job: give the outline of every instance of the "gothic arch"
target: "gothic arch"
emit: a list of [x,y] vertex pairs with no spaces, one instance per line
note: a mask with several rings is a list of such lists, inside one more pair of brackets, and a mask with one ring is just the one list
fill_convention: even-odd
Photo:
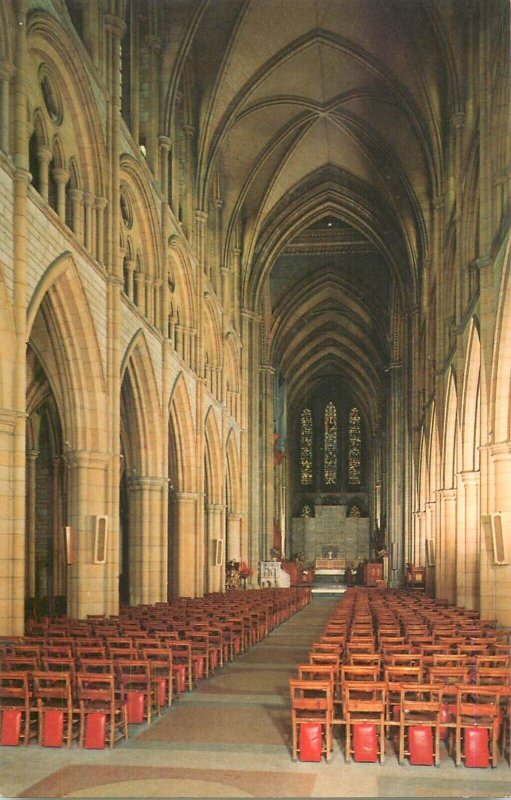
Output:
[[511,437],[511,234],[508,239],[503,250],[503,264],[499,295],[499,300],[496,318],[492,371],[492,379],[490,397],[490,414],[489,427],[493,432],[492,439],[494,443],[508,442]]
[[70,254],[66,253],[61,256],[45,271],[30,300],[27,315],[27,337],[45,368],[62,416],[64,440],[69,441],[74,449],[102,452],[105,448],[106,436],[106,393],[101,355],[96,332],[78,270]]
[[194,420],[189,392],[182,372],[176,379],[172,391],[169,404],[169,477],[172,481],[173,486],[180,492],[193,492],[196,488],[196,450]]
[[481,350],[478,326],[475,319],[472,319],[469,331],[464,374],[461,407],[461,422],[462,446],[461,455],[463,471],[475,471],[479,469],[480,423],[480,412],[481,392],[480,388],[481,358]]
[[128,189],[130,199],[133,205],[132,235],[135,239],[135,247],[141,250],[145,267],[143,271],[155,277],[161,276],[161,269],[159,257],[159,224],[155,212],[155,207],[146,182],[141,172],[141,167],[131,156],[124,154],[121,158],[121,181]]
[[444,427],[442,441],[442,488],[447,489],[451,489],[455,487],[455,479],[457,468],[458,421],[457,408],[457,392],[454,371],[451,369],[449,376],[446,397],[446,403],[444,417]]
[[226,452],[227,484],[227,489],[228,509],[232,512],[239,512],[241,509],[241,477],[239,459],[239,452],[234,431],[232,430],[228,433]]
[[177,237],[172,239],[168,250],[169,262],[169,278],[174,286],[173,295],[173,303],[178,314],[180,324],[195,327],[197,316],[194,296],[193,277],[193,270],[189,259],[184,249],[179,241]]
[[206,415],[204,427],[205,433],[205,461],[206,473],[205,477],[206,485],[206,495],[210,503],[222,503],[223,493],[224,456],[218,424],[214,410],[211,406]]
[[[131,340],[124,357],[121,369],[122,388],[121,393],[125,412],[129,418],[128,439],[124,444],[127,451],[128,461],[132,469],[137,469],[140,475],[149,476],[158,476],[161,469],[161,434],[159,393],[150,353],[144,333],[140,328]],[[127,392],[126,379],[127,377],[131,391]]]
[[71,150],[69,138],[71,135],[74,145],[73,152],[79,163],[85,189],[99,196],[105,196],[104,177],[109,173],[105,168],[105,144],[102,133],[103,127],[100,123],[96,99],[86,73],[82,66],[83,62],[67,32],[54,16],[39,9],[28,16],[28,45],[30,54],[37,60],[50,64],[62,95],[64,105],[65,119],[62,127],[66,130],[66,147]]

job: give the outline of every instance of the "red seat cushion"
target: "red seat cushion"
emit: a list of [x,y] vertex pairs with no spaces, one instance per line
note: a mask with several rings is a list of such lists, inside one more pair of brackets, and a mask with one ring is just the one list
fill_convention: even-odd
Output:
[[377,755],[378,749],[377,742],[376,725],[373,723],[358,723],[353,726],[353,734],[354,756],[355,761],[360,762],[373,762],[377,761]]
[[321,724],[313,722],[305,722],[300,724],[299,729],[299,757],[300,761],[317,762],[321,761],[322,741],[322,737]]

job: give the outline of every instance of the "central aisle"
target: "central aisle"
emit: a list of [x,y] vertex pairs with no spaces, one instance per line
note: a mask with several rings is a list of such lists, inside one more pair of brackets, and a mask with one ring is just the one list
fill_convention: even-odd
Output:
[[335,740],[333,759],[328,763],[293,763],[291,759],[291,727],[288,681],[296,672],[296,664],[308,661],[310,645],[318,639],[338,599],[315,598],[313,602],[207,681],[202,681],[196,691],[183,695],[152,727],[130,726],[130,740],[112,750],[97,751],[80,749],[28,747],[1,748],[0,793],[7,797],[261,797],[313,797],[452,796],[485,797],[506,796],[509,792],[509,768],[503,760],[495,770],[456,769],[451,759],[443,761],[440,768],[399,766],[389,744],[385,765],[345,763],[339,740]]

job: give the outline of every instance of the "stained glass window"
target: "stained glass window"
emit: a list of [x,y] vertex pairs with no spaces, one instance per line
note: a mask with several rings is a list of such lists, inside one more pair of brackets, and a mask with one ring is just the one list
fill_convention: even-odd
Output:
[[332,401],[325,406],[324,417],[324,480],[327,485],[334,485],[337,481],[337,415],[336,408]]
[[300,446],[301,481],[302,485],[312,484],[312,450],[313,446],[312,419],[312,413],[310,408],[304,408],[301,413]]
[[349,483],[353,485],[361,483],[361,418],[358,408],[354,407],[349,411],[348,450],[348,469]]

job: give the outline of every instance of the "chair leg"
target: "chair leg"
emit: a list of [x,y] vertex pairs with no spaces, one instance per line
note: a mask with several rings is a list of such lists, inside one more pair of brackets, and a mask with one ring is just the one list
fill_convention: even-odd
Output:
[[462,761],[461,756],[461,728],[458,724],[455,732],[455,765],[460,766]]
[[351,760],[351,725],[349,720],[347,718],[346,723],[345,749],[345,761],[349,763]]

